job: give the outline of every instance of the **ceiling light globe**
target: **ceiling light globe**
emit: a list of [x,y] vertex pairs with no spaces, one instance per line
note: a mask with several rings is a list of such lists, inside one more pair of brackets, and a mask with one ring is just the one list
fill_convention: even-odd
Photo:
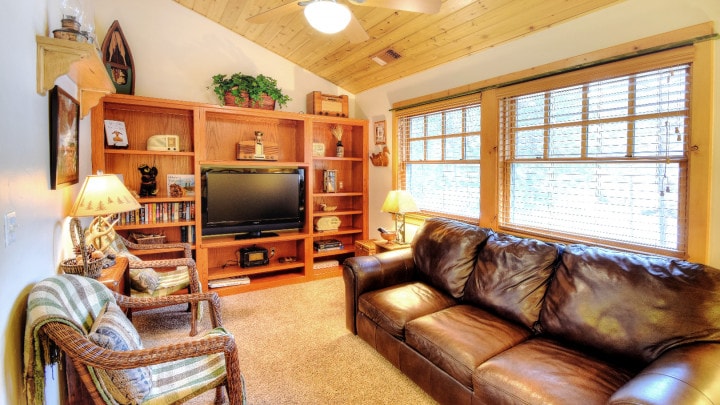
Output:
[[342,31],[349,23],[351,16],[350,10],[344,5],[331,1],[322,0],[320,1],[315,1],[305,6],[304,13],[307,20],[312,27],[321,32],[328,34],[333,34]]

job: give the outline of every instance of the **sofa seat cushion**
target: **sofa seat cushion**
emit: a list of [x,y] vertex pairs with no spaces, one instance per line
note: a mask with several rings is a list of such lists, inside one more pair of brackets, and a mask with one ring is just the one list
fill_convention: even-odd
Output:
[[474,267],[478,252],[482,245],[493,232],[492,230],[452,220],[440,218],[431,218],[426,221],[416,234],[412,242],[413,256],[416,268],[429,283],[456,298],[462,298],[468,278]]
[[570,245],[565,248],[560,265],[548,287],[540,317],[541,328],[545,333],[616,356],[650,362],[672,347],[699,341],[720,343],[720,270],[672,258],[624,252],[580,245]]
[[631,379],[635,372],[587,355],[568,346],[546,338],[533,338],[503,352],[483,363],[476,369],[472,377],[475,396],[480,399],[479,403],[505,404],[559,404],[578,405],[605,404],[609,397],[624,384]]
[[363,314],[389,333],[400,340],[404,340],[405,326],[407,322],[419,317],[442,310],[456,304],[455,300],[448,295],[422,282],[411,282],[402,284],[384,289],[368,292],[360,296],[358,303],[358,311]]
[[529,238],[521,238],[506,234],[494,234],[489,237],[483,249],[479,252],[475,269],[468,281],[463,299],[468,302],[492,309],[497,314],[531,328],[538,319],[544,295],[555,265],[559,258],[559,249],[556,245]]
[[482,309],[467,305],[458,305],[407,322],[405,335],[407,345],[413,348],[438,367],[469,388],[472,388],[472,373],[478,365],[497,354],[527,339],[531,334],[529,329],[498,317]]

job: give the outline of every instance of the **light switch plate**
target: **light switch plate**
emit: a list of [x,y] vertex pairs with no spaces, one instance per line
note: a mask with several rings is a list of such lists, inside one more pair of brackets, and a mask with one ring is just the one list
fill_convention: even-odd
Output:
[[14,210],[5,214],[4,220],[5,238],[5,245],[6,247],[15,242],[15,232],[17,227],[16,220],[16,214]]

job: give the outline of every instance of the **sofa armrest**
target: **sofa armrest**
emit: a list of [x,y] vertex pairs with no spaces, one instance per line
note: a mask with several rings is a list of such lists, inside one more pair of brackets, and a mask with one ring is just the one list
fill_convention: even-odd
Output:
[[343,276],[345,284],[346,319],[346,327],[356,335],[357,332],[355,323],[358,299],[364,292],[380,289],[415,279],[415,271],[411,248],[393,251],[384,252],[373,256],[366,256],[352,257],[345,260],[343,270]]
[[694,343],[669,350],[651,363],[635,377],[614,393],[607,404],[642,404],[646,405],[657,404],[720,404],[720,343]]

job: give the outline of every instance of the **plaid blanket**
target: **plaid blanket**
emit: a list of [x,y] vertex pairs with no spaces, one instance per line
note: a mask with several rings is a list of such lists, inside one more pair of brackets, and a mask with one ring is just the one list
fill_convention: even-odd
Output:
[[61,322],[74,327],[80,332],[87,335],[94,321],[106,302],[110,301],[115,302],[114,298],[108,289],[96,280],[76,275],[65,274],[50,277],[38,283],[31,291],[28,300],[27,317],[24,340],[24,370],[27,404],[44,404],[44,369],[46,365],[55,364],[58,360],[58,349],[46,338],[39,334],[40,328],[48,322]]

